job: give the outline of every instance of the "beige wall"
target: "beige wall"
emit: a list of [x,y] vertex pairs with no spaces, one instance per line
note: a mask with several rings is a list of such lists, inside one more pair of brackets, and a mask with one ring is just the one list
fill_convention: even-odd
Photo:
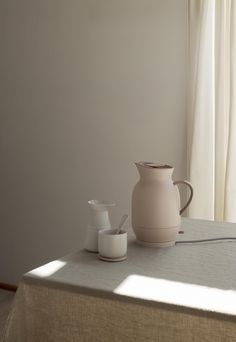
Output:
[[170,163],[175,166],[175,179],[186,177],[185,88],[187,0],[9,0],[0,0],[0,154],[1,158],[0,179],[0,281],[16,282],[22,273],[51,259],[77,249],[82,245],[87,219],[87,200],[93,198],[114,200],[118,206],[112,212],[113,223],[117,223],[120,215],[130,210],[131,191],[138,178],[133,161],[142,160],[151,160]]

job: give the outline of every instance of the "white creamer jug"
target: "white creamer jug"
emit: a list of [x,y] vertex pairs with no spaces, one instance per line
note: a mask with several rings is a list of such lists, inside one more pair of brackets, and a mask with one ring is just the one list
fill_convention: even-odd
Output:
[[88,200],[89,208],[89,223],[87,227],[85,245],[85,249],[92,252],[98,252],[98,232],[102,229],[107,229],[111,228],[111,226],[109,216],[109,208],[115,206],[115,203],[110,202],[106,201],[94,200],[90,200],[89,202]]

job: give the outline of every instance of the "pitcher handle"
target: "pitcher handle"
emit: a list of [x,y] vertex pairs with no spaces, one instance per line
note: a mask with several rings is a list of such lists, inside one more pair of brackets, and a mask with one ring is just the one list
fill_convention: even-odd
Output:
[[177,181],[173,182],[174,185],[183,184],[187,185],[190,190],[190,194],[189,198],[187,202],[180,211],[179,214],[181,215],[187,208],[191,202],[193,197],[193,188],[190,182],[189,182],[185,180],[183,181]]

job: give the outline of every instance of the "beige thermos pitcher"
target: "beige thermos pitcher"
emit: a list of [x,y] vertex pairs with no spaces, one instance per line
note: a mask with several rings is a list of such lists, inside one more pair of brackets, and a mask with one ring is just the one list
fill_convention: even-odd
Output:
[[[177,181],[173,182],[172,177],[174,167],[167,165],[163,165],[150,162],[137,162],[136,165],[140,175],[140,179],[134,188],[132,196],[132,226],[138,242],[143,245],[153,247],[165,247],[174,245],[181,226],[181,216],[180,216],[189,205],[193,196],[193,189],[191,184],[186,181]],[[190,195],[186,204],[180,210],[180,197],[177,185],[179,184],[186,184],[190,190]]]

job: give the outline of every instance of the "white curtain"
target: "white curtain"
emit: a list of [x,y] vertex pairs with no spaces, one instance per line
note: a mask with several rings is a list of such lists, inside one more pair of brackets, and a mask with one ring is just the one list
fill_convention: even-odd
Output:
[[195,191],[195,195],[189,210],[190,217],[222,221],[236,222],[236,0],[189,0],[189,71],[188,146],[189,177]]

